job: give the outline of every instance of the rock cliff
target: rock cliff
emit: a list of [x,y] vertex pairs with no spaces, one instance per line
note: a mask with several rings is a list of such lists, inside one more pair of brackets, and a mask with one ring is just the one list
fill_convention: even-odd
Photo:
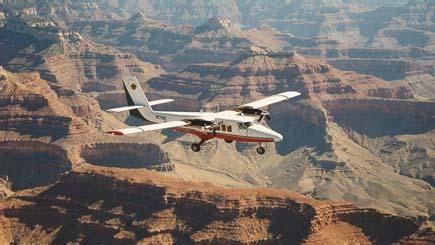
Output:
[[0,108],[1,119],[0,120],[0,129],[6,133],[14,132],[23,135],[28,135],[31,137],[49,137],[53,139],[58,139],[70,135],[78,135],[88,133],[90,129],[86,122],[76,117],[72,109],[61,102],[56,94],[45,81],[40,78],[39,74],[35,73],[27,74],[16,74],[4,71],[0,71],[3,78],[0,82],[1,87]]
[[346,202],[316,201],[285,190],[257,189],[233,190],[218,188],[210,184],[185,182],[163,176],[152,172],[96,167],[85,165],[63,176],[60,182],[48,188],[22,192],[0,204],[0,229],[4,241],[9,242],[27,243],[31,242],[62,243],[72,242],[89,243],[133,242],[148,243],[298,243],[319,244],[335,242],[376,243],[385,244],[394,242],[428,244],[434,241],[434,233],[430,228],[421,226],[410,219],[397,217],[381,213],[372,209],[362,209]]
[[42,77],[50,82],[57,83],[68,88],[87,92],[111,90],[122,85],[115,83],[124,75],[134,75],[142,79],[148,79],[164,72],[159,66],[141,61],[134,55],[130,53],[124,53],[110,47],[95,43],[82,36],[80,33],[68,30],[63,27],[57,22],[49,22],[45,18],[43,23],[50,23],[50,26],[38,24],[35,27],[34,20],[23,17],[10,17],[5,28],[0,29],[0,48],[7,51],[5,55],[0,58],[0,64],[10,71],[19,72],[39,71]]

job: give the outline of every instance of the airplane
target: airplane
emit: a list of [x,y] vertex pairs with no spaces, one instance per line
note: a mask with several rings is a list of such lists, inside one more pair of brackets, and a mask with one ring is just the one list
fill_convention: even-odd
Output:
[[113,130],[106,132],[112,135],[120,136],[141,133],[156,130],[169,129],[197,136],[201,141],[191,144],[191,150],[195,152],[199,152],[203,143],[214,138],[222,139],[229,144],[234,141],[260,143],[256,150],[258,154],[263,155],[265,150],[261,143],[274,142],[278,142],[282,140],[283,136],[277,132],[262,125],[261,123],[263,119],[270,120],[271,118],[269,112],[260,108],[276,103],[294,98],[301,95],[299,92],[291,91],[278,94],[237,107],[231,110],[227,110],[219,112],[187,112],[165,111],[154,111],[152,106],[172,102],[172,99],[165,99],[153,101],[149,101],[143,91],[136,77],[123,77],[123,84],[127,99],[128,106],[124,107],[109,109],[108,112],[120,112],[129,111],[129,115],[154,124]]

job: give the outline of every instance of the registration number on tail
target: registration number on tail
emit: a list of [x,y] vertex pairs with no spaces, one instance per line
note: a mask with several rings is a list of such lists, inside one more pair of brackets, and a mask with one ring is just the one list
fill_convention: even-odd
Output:
[[165,116],[159,115],[154,116],[157,118],[155,119],[162,120],[166,121],[167,119],[167,117]]

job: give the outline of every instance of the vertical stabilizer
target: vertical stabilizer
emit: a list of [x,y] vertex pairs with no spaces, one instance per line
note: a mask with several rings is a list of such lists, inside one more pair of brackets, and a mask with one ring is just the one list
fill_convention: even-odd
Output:
[[146,121],[153,121],[153,111],[136,77],[123,77],[123,83],[127,99],[128,106],[144,106],[141,108],[130,111],[130,115]]

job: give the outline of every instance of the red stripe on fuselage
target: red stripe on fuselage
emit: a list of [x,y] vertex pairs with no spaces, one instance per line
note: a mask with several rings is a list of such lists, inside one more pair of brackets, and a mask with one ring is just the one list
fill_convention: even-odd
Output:
[[202,140],[208,140],[214,138],[218,138],[222,139],[229,140],[244,142],[262,142],[260,143],[267,142],[274,142],[274,138],[262,138],[245,136],[228,134],[220,133],[218,132],[214,133],[210,132],[205,132],[198,130],[197,130],[190,128],[180,128],[178,127],[173,129],[176,131],[195,135],[198,137]]

